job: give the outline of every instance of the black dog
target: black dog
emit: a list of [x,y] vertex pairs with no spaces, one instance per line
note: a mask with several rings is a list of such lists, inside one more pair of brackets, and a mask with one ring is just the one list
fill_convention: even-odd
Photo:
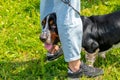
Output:
[[[88,17],[82,16],[81,17],[83,24],[83,35],[82,46],[88,53],[86,57],[86,59],[89,59],[87,60],[92,62],[91,63],[92,66],[95,60],[95,55],[96,53],[105,51],[109,49],[115,44],[119,43],[120,41],[120,11],[119,11],[117,12],[116,12],[104,15],[92,16]],[[54,13],[48,15],[51,16],[52,16],[54,25],[56,25],[56,26],[53,31],[55,31],[55,32],[58,36],[58,33],[56,21],[56,14]],[[59,42],[59,37],[56,37],[53,42]],[[51,31],[50,27],[49,30]],[[49,19],[51,20],[50,17]],[[42,37],[41,38],[42,40]],[[47,41],[47,38],[46,39]]]
[[113,46],[113,45],[118,43],[119,41],[120,43],[120,10],[119,12],[115,12],[110,14],[99,16],[83,17],[83,16],[81,17],[83,22],[83,42],[82,46],[84,47],[87,52],[92,53],[96,51],[97,48],[98,50],[99,48],[100,52],[107,50]]

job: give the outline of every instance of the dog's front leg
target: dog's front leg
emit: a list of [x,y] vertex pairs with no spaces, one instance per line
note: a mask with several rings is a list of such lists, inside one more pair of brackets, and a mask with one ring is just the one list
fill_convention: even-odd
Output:
[[85,57],[86,59],[86,64],[93,67],[94,63],[96,59],[96,57],[99,51],[99,49],[98,49],[93,53],[86,53]]

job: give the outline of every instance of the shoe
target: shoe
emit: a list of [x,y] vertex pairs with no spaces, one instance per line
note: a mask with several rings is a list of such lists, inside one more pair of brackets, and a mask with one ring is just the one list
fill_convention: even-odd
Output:
[[47,55],[46,59],[47,61],[51,61],[56,59],[63,55],[63,51],[61,47],[60,48],[54,55],[49,53]]
[[95,77],[103,74],[103,70],[98,68],[91,67],[87,65],[82,62],[81,61],[80,70],[76,72],[70,72],[72,71],[68,70],[68,77],[71,78],[78,78],[84,76],[91,77]]

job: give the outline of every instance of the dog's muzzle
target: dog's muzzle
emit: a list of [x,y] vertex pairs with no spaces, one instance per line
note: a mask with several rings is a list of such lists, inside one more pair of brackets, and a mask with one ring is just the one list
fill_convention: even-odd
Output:
[[45,31],[42,31],[41,35],[40,36],[40,40],[45,43],[50,44],[51,42],[51,35],[49,30]]
[[43,42],[45,42],[47,38],[47,32],[42,32],[40,36],[40,40]]
[[53,46],[51,42],[51,36],[50,31],[43,31],[40,36],[40,40],[43,42],[45,47],[48,51],[51,50],[52,46]]

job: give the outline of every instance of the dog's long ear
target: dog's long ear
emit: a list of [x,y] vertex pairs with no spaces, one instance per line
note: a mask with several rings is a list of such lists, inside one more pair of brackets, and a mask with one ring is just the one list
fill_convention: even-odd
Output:
[[56,12],[52,13],[56,18],[56,13],[54,13]]
[[57,24],[57,18],[56,13],[52,13],[52,16],[53,14],[55,24]]
[[51,18],[53,19],[49,22],[54,23],[51,25],[51,29],[57,33],[58,35],[57,23],[57,18],[56,13],[51,13]]
[[41,22],[42,27],[43,26],[44,29],[46,22],[46,20],[47,16],[46,15],[42,21]]
[[44,18],[41,23],[43,25],[47,24],[46,23],[46,19]]

